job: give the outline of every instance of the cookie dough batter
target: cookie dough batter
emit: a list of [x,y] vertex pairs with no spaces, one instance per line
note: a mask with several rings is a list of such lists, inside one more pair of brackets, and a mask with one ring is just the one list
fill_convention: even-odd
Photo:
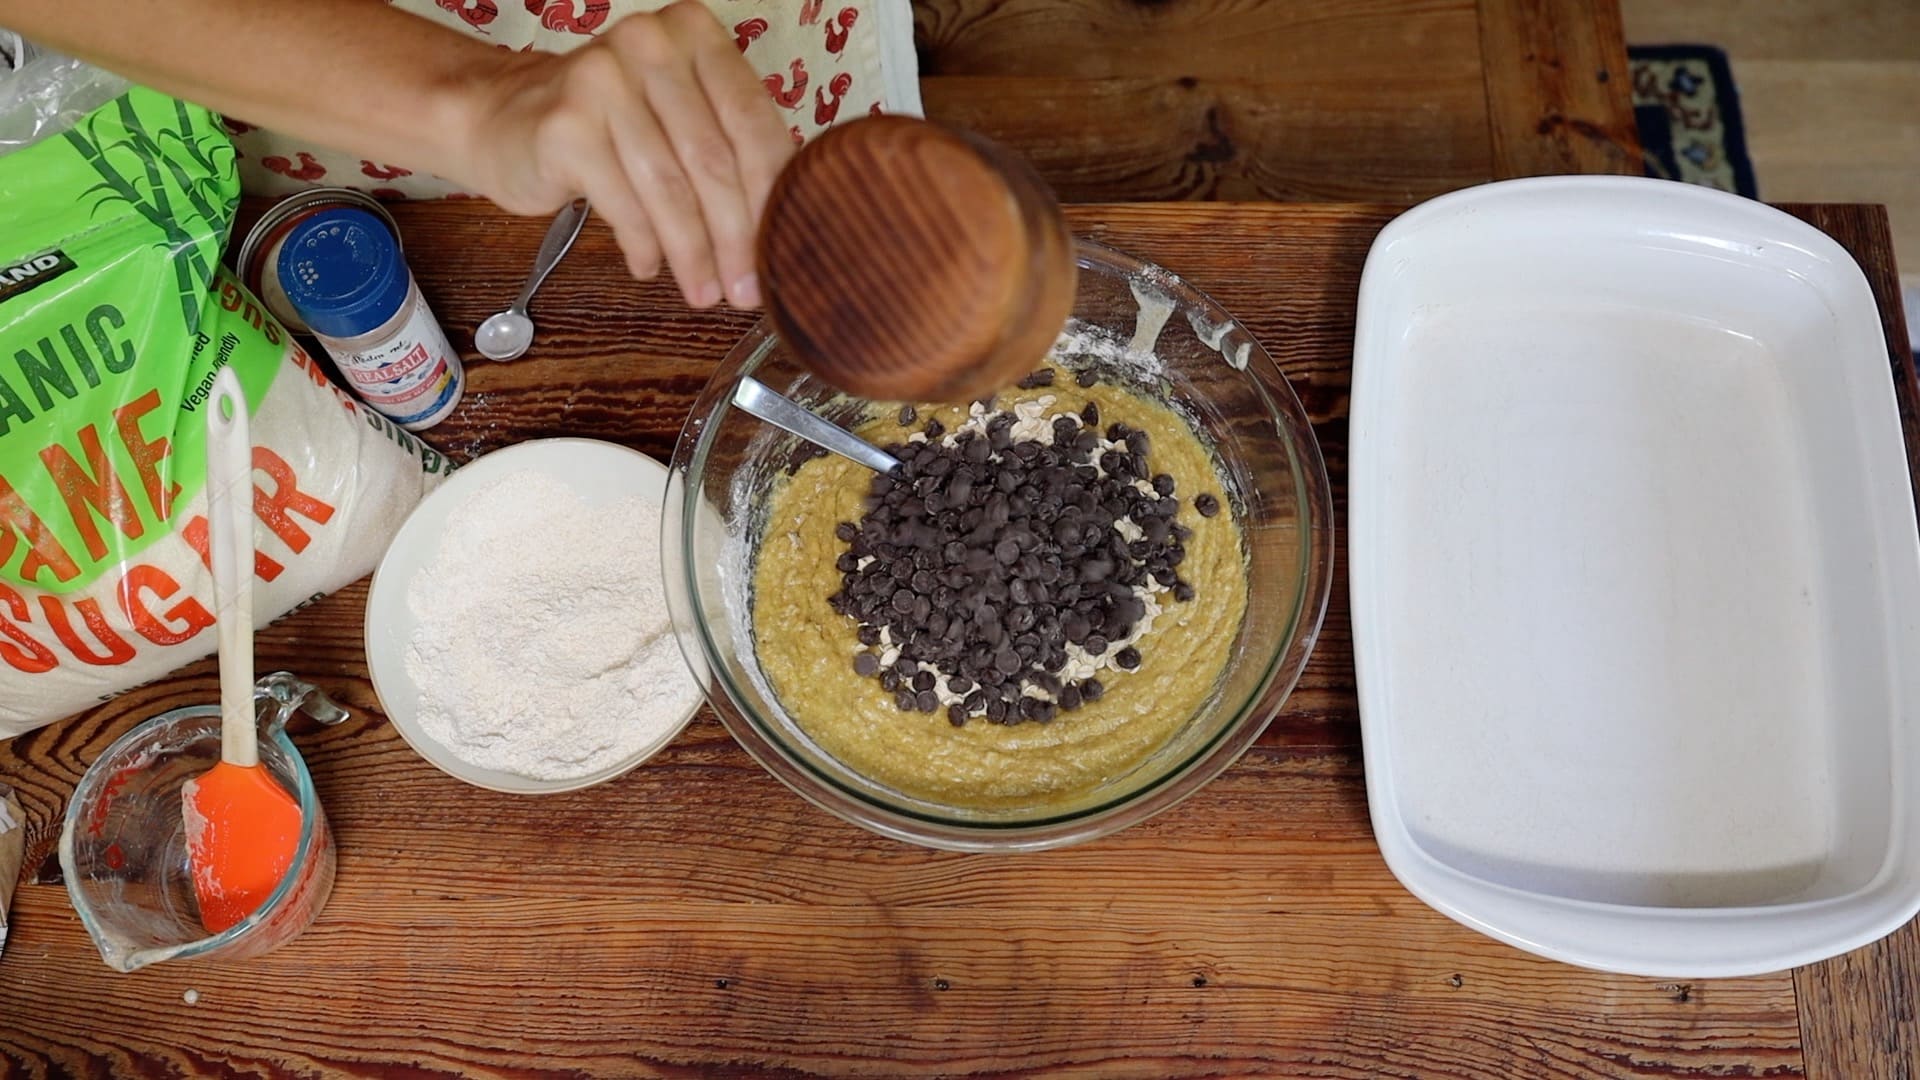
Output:
[[[1050,412],[1075,411],[1095,401],[1105,422],[1117,421],[1149,433],[1153,471],[1173,474],[1183,500],[1177,521],[1192,530],[1179,573],[1195,588],[1193,600],[1177,604],[1162,593],[1162,612],[1137,643],[1142,660],[1137,670],[1101,672],[1105,695],[1046,723],[953,725],[943,713],[904,713],[875,681],[856,674],[850,661],[859,649],[855,621],[834,611],[827,600],[842,584],[834,561],[848,546],[834,534],[840,521],[859,521],[872,474],[838,457],[812,459],[776,491],[754,570],[753,618],[756,654],[769,685],[793,719],[818,745],[852,770],[901,794],[947,806],[975,809],[1065,808],[1124,776],[1168,742],[1213,695],[1247,606],[1246,559],[1231,513],[1203,516],[1193,508],[1196,494],[1224,492],[1211,455],[1184,421],[1166,408],[1106,382],[1080,388],[1067,373],[1055,385],[1002,393],[996,409],[1051,396]],[[885,412],[860,432],[877,443],[899,440],[907,433]],[[919,417],[938,419],[951,430],[968,419],[964,407],[919,406]]]

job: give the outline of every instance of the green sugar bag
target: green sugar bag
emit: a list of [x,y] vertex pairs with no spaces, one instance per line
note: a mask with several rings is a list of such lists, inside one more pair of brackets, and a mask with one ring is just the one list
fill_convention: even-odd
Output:
[[215,650],[204,499],[203,408],[218,368],[234,367],[254,415],[256,610],[263,623],[372,571],[406,514],[449,467],[445,458],[334,387],[290,336],[218,261],[239,196],[233,147],[211,113],[149,90],[136,87],[85,114],[72,126],[0,156],[0,409],[0,738],[18,734],[162,675]]

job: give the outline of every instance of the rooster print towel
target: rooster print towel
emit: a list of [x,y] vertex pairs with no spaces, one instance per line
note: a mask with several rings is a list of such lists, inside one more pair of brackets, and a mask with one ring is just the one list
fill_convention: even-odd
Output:
[[[909,0],[703,0],[729,30],[787,120],[791,137],[799,144],[839,120],[875,112],[920,114]],[[242,186],[248,194],[279,195],[314,186],[352,187],[394,200],[468,195],[446,180],[392,163],[367,160],[292,139],[230,119],[227,124],[239,149]],[[389,0],[394,6],[512,50],[567,51],[628,13],[657,10],[669,0]]]

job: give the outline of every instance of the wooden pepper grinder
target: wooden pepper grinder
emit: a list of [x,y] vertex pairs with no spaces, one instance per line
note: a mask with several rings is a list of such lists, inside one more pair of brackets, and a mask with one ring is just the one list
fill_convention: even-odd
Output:
[[963,402],[999,391],[1039,366],[1072,312],[1077,269],[1071,235],[1054,195],[1023,160],[986,140],[906,117],[877,115],[834,127],[799,152],[776,181],[758,234],[757,267],[769,317],[786,345],[818,376],[849,394],[880,400]]

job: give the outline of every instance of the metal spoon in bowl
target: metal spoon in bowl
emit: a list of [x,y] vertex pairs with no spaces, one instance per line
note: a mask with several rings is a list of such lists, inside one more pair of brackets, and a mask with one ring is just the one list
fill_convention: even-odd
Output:
[[528,314],[528,307],[533,296],[553,269],[574,243],[589,214],[589,202],[584,198],[574,200],[558,213],[543,240],[532,271],[518,296],[510,307],[487,318],[474,332],[475,348],[486,358],[496,361],[512,361],[523,355],[531,345],[535,327]]
[[733,395],[733,404],[753,416],[879,473],[888,473],[899,466],[898,460],[859,437],[790,400],[751,376],[742,376]]

